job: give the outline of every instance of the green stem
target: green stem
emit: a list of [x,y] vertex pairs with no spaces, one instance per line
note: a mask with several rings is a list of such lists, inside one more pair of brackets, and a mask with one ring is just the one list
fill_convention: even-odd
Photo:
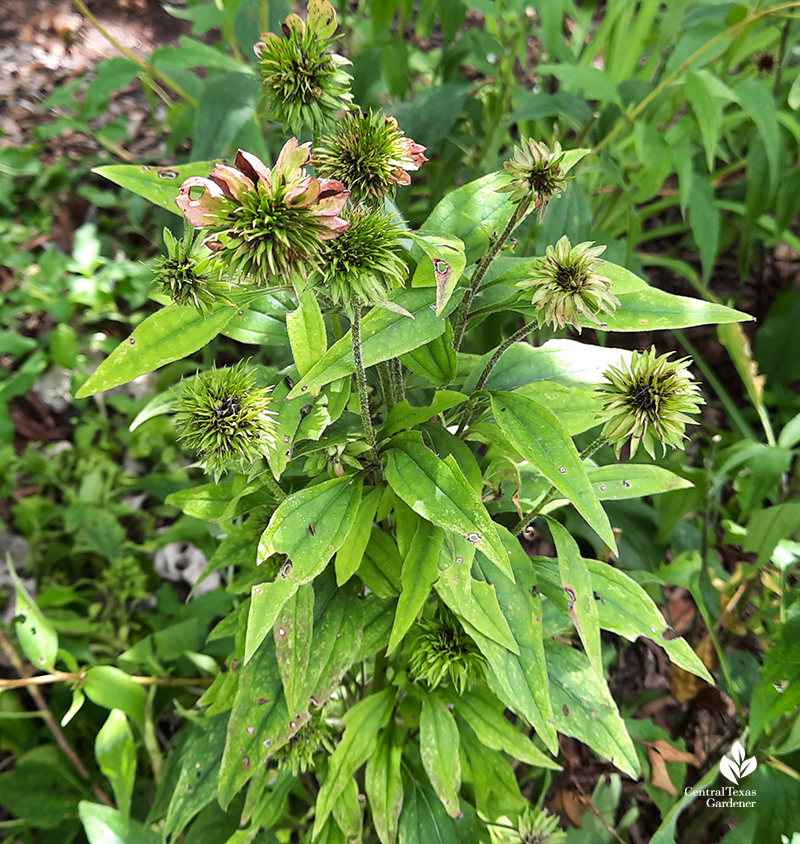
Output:
[[[548,504],[558,495],[558,491],[555,486],[551,486],[537,505],[528,515],[522,518],[513,531],[514,535],[517,536],[525,530]],[[607,444],[608,440],[606,436],[601,434],[585,449],[579,454],[582,461],[590,458],[601,448]]]
[[385,648],[378,652],[375,658],[374,668],[372,680],[372,693],[376,693],[382,691],[385,686],[386,680],[386,674],[388,662]]
[[355,369],[355,378],[359,398],[362,423],[367,443],[372,453],[372,458],[379,471],[381,465],[377,442],[370,414],[367,377],[363,361],[361,335],[361,305],[353,302],[353,317],[351,327],[351,337]]
[[385,361],[378,364],[378,370],[386,408],[387,412],[391,412],[395,405],[396,401],[392,375],[393,368],[390,362]]
[[405,400],[405,377],[403,365],[399,358],[395,358],[393,361],[394,371],[394,377],[396,392],[396,398],[398,403]]
[[533,320],[527,323],[499,346],[487,364],[477,382],[463,415],[456,435],[460,437],[470,423],[475,407],[479,398],[477,394],[482,391],[492,371],[503,355],[512,345],[528,336],[538,325],[538,320]]
[[260,0],[259,7],[260,28],[263,35],[269,31],[269,0]]
[[103,26],[82,0],[72,0],[78,9],[90,22],[107,41],[121,53],[139,66],[154,78],[158,79],[168,86],[193,107],[197,108],[198,104],[197,100],[189,94],[175,82],[151,64],[145,61],[129,50],[113,37]]
[[516,206],[503,233],[499,236],[494,236],[490,241],[488,248],[474,274],[469,288],[460,307],[454,334],[454,349],[458,353],[465,332],[471,305],[480,287],[482,281],[492,263],[523,217],[526,203],[521,203]]
[[269,470],[261,477],[267,487],[272,493],[279,504],[286,499],[287,495],[281,488],[271,475],[271,470]]

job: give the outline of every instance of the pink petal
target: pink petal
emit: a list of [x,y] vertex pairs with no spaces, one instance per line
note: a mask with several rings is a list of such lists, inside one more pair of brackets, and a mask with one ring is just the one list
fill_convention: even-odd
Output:
[[253,183],[243,172],[235,168],[221,164],[216,164],[212,170],[210,178],[218,184],[229,199],[241,201],[242,195],[253,190]]
[[411,179],[407,172],[403,168],[398,168],[393,172],[392,177],[395,182],[401,185],[406,186],[411,184]]
[[240,149],[236,153],[234,165],[247,176],[255,185],[261,180],[271,187],[272,184],[269,170],[266,166],[257,156]]
[[315,205],[314,211],[315,215],[322,216],[334,216],[341,212],[350,196],[350,191],[344,188],[343,184],[337,180],[331,179],[320,179],[321,191]]
[[350,226],[350,221],[337,217],[329,217],[324,221],[329,231],[320,234],[320,239],[324,241],[330,240],[335,238],[347,231]]
[[[175,200],[178,207],[192,226],[199,228],[211,225],[220,220],[221,215],[225,208],[227,201],[221,187],[209,179],[198,177],[190,177],[182,183],[179,194]],[[192,198],[190,192],[193,187],[203,187],[203,194],[197,199]]]
[[257,57],[260,58],[267,41],[274,40],[280,40],[278,35],[271,32],[261,34],[262,40],[254,45],[254,52]]
[[288,190],[285,198],[288,205],[296,208],[309,206],[316,201],[320,194],[321,187],[319,181],[314,178],[307,178],[302,181]]
[[283,175],[287,180],[307,163],[311,157],[310,142],[300,146],[296,137],[292,137],[286,142],[279,155],[275,166],[273,169],[273,175]]

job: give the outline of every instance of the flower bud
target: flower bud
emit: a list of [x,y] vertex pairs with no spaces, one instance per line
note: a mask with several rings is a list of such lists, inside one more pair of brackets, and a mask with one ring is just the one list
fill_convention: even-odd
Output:
[[525,212],[531,204],[540,214],[540,220],[543,219],[546,208],[550,200],[562,192],[566,184],[566,179],[560,165],[564,156],[559,143],[555,142],[552,153],[546,144],[530,139],[521,138],[521,147],[515,147],[513,159],[503,165],[512,177],[512,182],[498,190],[502,192],[512,192],[511,200],[516,203],[523,204]]
[[641,442],[649,455],[654,458],[656,444],[661,443],[663,455],[668,447],[684,449],[685,425],[698,423],[692,417],[703,403],[698,386],[688,369],[691,363],[689,358],[670,361],[671,352],[657,358],[652,346],[649,351],[633,353],[629,364],[621,363],[619,367],[612,367],[604,374],[605,382],[598,389],[603,408],[600,416],[605,422],[603,434],[614,447],[618,457],[624,444],[630,441],[630,453],[633,458]]

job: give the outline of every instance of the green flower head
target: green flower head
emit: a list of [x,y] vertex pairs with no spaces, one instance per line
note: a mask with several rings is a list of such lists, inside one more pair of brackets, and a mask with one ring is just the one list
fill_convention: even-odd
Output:
[[262,41],[254,46],[267,96],[269,116],[297,135],[306,126],[316,133],[334,120],[336,111],[350,108],[352,97],[349,91],[351,78],[343,68],[350,64],[347,59],[330,51],[329,47],[337,26],[336,12],[327,0],[310,0],[305,23],[297,14],[290,14],[282,26],[283,38],[271,32],[262,34]]
[[163,237],[167,252],[166,257],[158,258],[154,274],[154,282],[159,285],[161,292],[169,296],[177,305],[192,305],[201,313],[211,311],[217,301],[230,302],[227,295],[231,289],[231,285],[219,280],[212,268],[211,251],[195,238],[195,230],[188,226],[183,240],[177,240],[169,229],[164,228]]
[[376,204],[386,196],[392,196],[397,184],[407,186],[411,181],[408,171],[416,171],[427,159],[424,154],[426,148],[403,135],[395,118],[371,111],[367,114],[350,113],[341,120],[332,134],[324,137],[314,153],[313,164],[320,175],[338,179],[350,190],[354,202]]
[[457,618],[441,604],[432,619],[423,619],[418,623],[419,631],[410,644],[410,673],[418,681],[424,682],[431,688],[435,688],[447,677],[460,695],[472,683],[480,679],[483,675],[486,662],[474,642],[466,633]]
[[278,768],[284,770],[290,770],[294,776],[304,773],[314,767],[314,757],[321,752],[332,753],[334,749],[333,742],[333,733],[320,711],[314,713],[309,721],[300,728],[278,752]]
[[601,417],[605,422],[603,434],[614,447],[618,457],[624,444],[630,441],[631,458],[635,455],[641,442],[650,457],[655,457],[656,444],[661,443],[663,454],[668,447],[683,449],[686,424],[698,424],[692,415],[697,414],[703,402],[696,382],[688,370],[691,360],[687,358],[671,361],[671,353],[657,357],[653,346],[649,351],[633,353],[629,364],[621,363],[619,367],[612,367],[604,374],[605,382],[598,389],[603,406]]
[[558,827],[559,821],[558,816],[549,814],[546,810],[529,806],[524,809],[519,818],[515,829],[508,817],[502,817],[488,827],[492,844],[563,844],[567,839],[566,833]]
[[346,231],[335,239],[326,243],[317,269],[310,278],[311,283],[317,285],[335,302],[350,310],[351,305],[372,305],[387,302],[394,288],[403,284],[409,270],[401,257],[403,250],[401,244],[404,230],[385,213],[358,208],[341,215],[350,224]]
[[544,260],[528,279],[518,283],[519,287],[531,289],[533,293],[532,304],[540,313],[541,323],[564,328],[568,322],[581,333],[580,315],[600,327],[603,323],[597,315],[614,311],[620,301],[609,291],[610,279],[597,271],[605,263],[597,257],[605,251],[605,246],[596,246],[591,242],[585,242],[572,247],[568,238],[564,235],[554,247],[548,246]]
[[561,165],[563,154],[559,143],[555,143],[552,152],[546,144],[531,139],[521,138],[521,146],[515,147],[513,159],[504,163],[504,167],[512,177],[512,182],[498,190],[502,192],[512,192],[511,200],[516,203],[524,204],[525,212],[531,204],[540,214],[542,220],[549,201],[562,192],[566,184],[566,179],[562,172]]
[[305,167],[310,157],[310,147],[292,138],[284,146],[274,167],[270,169],[256,156],[241,150],[237,152],[234,167],[216,163],[208,178],[190,177],[183,182],[176,203],[190,224],[206,231],[204,242],[214,254],[214,263],[239,278],[249,278],[257,284],[270,284],[274,275],[285,281],[293,274],[305,275],[317,262],[324,242],[333,239],[346,230],[349,224],[339,216],[350,194],[339,181],[328,179],[319,179],[306,175]]
[[184,381],[177,400],[175,420],[180,439],[192,451],[197,454],[204,468],[218,480],[222,473],[229,469],[246,470],[275,444],[276,415],[270,408],[270,388],[256,388],[256,373],[247,373],[243,362],[231,368],[214,369],[200,373],[193,379]]

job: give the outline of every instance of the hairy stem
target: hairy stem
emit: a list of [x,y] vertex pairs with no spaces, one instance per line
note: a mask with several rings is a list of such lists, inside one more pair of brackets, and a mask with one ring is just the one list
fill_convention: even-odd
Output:
[[363,362],[361,334],[361,306],[353,302],[353,317],[351,327],[351,337],[355,369],[355,378],[359,398],[362,423],[366,439],[372,454],[372,459],[376,466],[376,470],[380,471],[381,464],[377,446],[377,442],[370,414],[367,377]]
[[461,436],[470,423],[478,398],[476,394],[483,389],[491,373],[504,353],[517,342],[526,338],[538,325],[538,320],[532,320],[512,335],[499,346],[487,364],[478,380],[464,412],[456,436]]
[[286,494],[274,479],[271,474],[271,470],[268,470],[261,478],[270,491],[279,503],[286,499]]
[[405,377],[403,364],[399,358],[395,358],[392,363],[394,368],[394,380],[396,392],[396,398],[398,403],[405,400]]
[[462,342],[468,320],[471,305],[481,285],[483,278],[494,260],[523,217],[525,202],[517,205],[502,235],[493,237],[471,280],[471,284],[465,295],[459,310],[454,331],[454,350],[458,352]]
[[395,389],[393,381],[393,365],[389,362],[384,361],[377,365],[381,384],[381,388],[383,393],[387,412],[391,412],[396,403]]

